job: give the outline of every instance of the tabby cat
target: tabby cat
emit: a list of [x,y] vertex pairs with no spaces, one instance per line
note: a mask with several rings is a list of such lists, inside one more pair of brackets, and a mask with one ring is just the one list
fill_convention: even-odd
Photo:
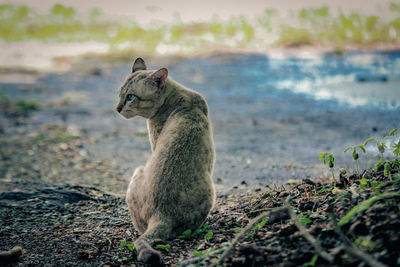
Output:
[[132,71],[127,77],[119,89],[119,102],[116,109],[119,114],[126,119],[140,116],[147,119],[148,130],[152,153],[144,166],[137,167],[131,179],[126,195],[126,200],[134,227],[142,235],[134,242],[138,255],[137,260],[155,265],[161,263],[161,254],[151,247],[156,239],[166,239],[177,236],[186,230],[199,228],[206,218],[215,201],[215,191],[212,179],[212,175],[215,158],[211,124],[208,115],[208,106],[203,96],[198,93],[187,88],[168,77],[168,71],[165,67],[155,71],[147,70],[144,60],[138,57],[133,64]]

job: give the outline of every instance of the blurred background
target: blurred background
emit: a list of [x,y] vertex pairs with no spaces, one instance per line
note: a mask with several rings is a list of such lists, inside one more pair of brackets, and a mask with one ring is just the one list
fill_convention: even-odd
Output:
[[[335,155],[337,168],[346,166],[351,173],[356,168],[350,154],[342,152],[347,146],[359,144],[369,137],[382,135],[399,126],[400,92],[400,0],[347,0],[267,1],[251,0],[242,2],[212,1],[137,1],[121,0],[107,1],[39,0],[0,1],[0,179],[5,183],[32,182],[89,184],[114,192],[123,192],[134,168],[145,162],[150,153],[145,122],[141,117],[126,122],[114,112],[117,96],[116,90],[129,72],[134,59],[139,56],[144,58],[151,69],[166,67],[175,80],[203,94],[209,103],[217,154],[214,178],[220,193],[232,190],[252,190],[294,179],[300,179],[327,176],[328,170],[318,159],[318,152],[331,152]],[[378,152],[373,143],[359,158],[363,169],[376,162]],[[388,138],[388,149],[396,139]]]

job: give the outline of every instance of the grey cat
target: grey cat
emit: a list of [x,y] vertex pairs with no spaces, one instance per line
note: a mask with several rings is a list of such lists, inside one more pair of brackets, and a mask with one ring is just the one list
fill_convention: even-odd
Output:
[[208,115],[208,107],[204,98],[198,93],[186,88],[168,77],[168,71],[165,67],[156,71],[146,70],[145,62],[141,58],[137,58],[134,63],[132,71],[119,89],[119,102],[116,109],[124,118],[128,119],[138,116],[146,117],[152,153],[144,166],[139,166],[135,171],[131,179],[126,196],[126,200],[134,227],[142,234],[134,243],[138,254],[137,260],[156,265],[161,262],[161,254],[152,248],[155,239],[165,239],[177,236],[186,230],[199,228],[207,216],[215,201],[215,192],[212,177],[215,155],[211,125]]

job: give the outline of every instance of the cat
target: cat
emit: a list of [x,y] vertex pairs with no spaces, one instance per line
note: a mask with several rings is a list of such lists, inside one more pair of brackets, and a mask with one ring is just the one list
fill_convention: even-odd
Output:
[[187,88],[168,77],[168,71],[165,67],[155,71],[147,70],[145,62],[142,58],[136,58],[131,71],[119,89],[119,102],[116,109],[119,114],[126,119],[140,116],[147,119],[147,123],[152,153],[145,165],[136,168],[130,182],[126,195],[126,200],[133,225],[141,235],[134,243],[138,254],[137,260],[155,265],[162,263],[161,254],[151,247],[155,240],[160,239],[164,240],[178,235],[189,229],[195,230],[201,226],[215,202],[215,192],[212,175],[215,159],[215,153],[212,135],[211,123],[208,117],[208,106],[203,96],[198,93]]

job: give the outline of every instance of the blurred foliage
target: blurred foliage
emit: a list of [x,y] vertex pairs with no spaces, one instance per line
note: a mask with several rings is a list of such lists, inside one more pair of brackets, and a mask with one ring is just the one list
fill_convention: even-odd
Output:
[[112,50],[122,50],[128,48],[151,52],[180,52],[219,47],[258,47],[265,45],[296,46],[311,45],[315,44],[332,47],[341,47],[351,45],[360,46],[382,44],[398,44],[400,39],[400,3],[391,3],[387,8],[394,19],[390,20],[383,16],[340,13],[336,16],[331,15],[328,7],[301,9],[288,22],[279,16],[277,11],[268,9],[254,21],[245,16],[233,17],[229,20],[225,21],[215,18],[207,22],[195,22],[187,23],[177,22],[144,28],[134,21],[116,21],[106,20],[99,9],[94,9],[86,16],[79,16],[74,8],[56,4],[52,7],[47,14],[40,14],[25,5],[0,4],[0,38],[7,42],[12,42],[36,39],[47,42],[76,42],[95,41],[109,44]]

